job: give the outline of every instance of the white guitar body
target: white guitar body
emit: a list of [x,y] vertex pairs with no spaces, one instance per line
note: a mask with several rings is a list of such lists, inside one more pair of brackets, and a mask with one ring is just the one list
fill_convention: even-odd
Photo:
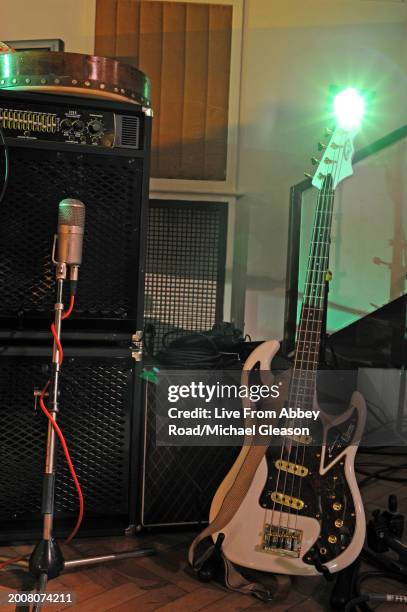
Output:
[[[265,511],[259,502],[261,495],[265,488],[269,469],[265,456],[259,465],[248,491],[230,522],[220,530],[225,536],[222,547],[223,554],[232,562],[245,567],[268,572],[296,575],[314,575],[319,574],[314,564],[304,561],[311,548],[321,540],[321,526],[324,519],[329,520],[328,537],[340,537],[340,530],[334,526],[336,513],[332,511],[332,520],[321,515],[319,519],[301,514],[293,515],[288,512],[273,510],[273,523],[285,525],[302,533],[301,549],[297,557],[287,556],[280,552],[261,550]],[[338,454],[331,463],[326,464],[325,446],[319,447],[320,457],[319,476],[329,478],[330,471],[335,466],[343,471],[351,498],[352,514],[352,537],[336,556],[321,562],[332,572],[336,572],[348,566],[359,554],[362,548],[365,536],[365,519],[363,506],[354,471],[354,460],[358,444],[351,441],[350,445]],[[244,445],[234,465],[220,486],[212,502],[210,513],[210,523],[219,512],[225,496],[232,486],[250,447]],[[271,362],[279,347],[278,341],[270,341],[262,344],[251,355],[245,364],[244,371],[250,371],[259,362],[261,371],[269,371]],[[364,398],[356,391],[352,397],[350,408],[334,422],[346,422],[356,410],[356,428],[352,439],[358,441],[364,428],[366,411]],[[322,417],[325,435],[333,424],[327,417]],[[218,534],[214,533],[213,538],[215,542]],[[324,550],[331,546],[324,543]]]

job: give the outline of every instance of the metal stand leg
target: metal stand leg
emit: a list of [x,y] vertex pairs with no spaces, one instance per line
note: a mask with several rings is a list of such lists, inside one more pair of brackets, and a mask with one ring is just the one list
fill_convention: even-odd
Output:
[[118,553],[114,553],[92,557],[85,558],[67,561],[65,563],[65,569],[69,569],[79,567],[104,563],[119,560],[149,556],[156,554],[156,550],[153,548],[141,548],[140,549],[136,549]]
[[[130,558],[134,558],[153,555],[156,551],[152,548],[144,548],[75,560],[65,562],[60,548],[53,536],[54,502],[55,494],[55,461],[56,433],[50,421],[48,427],[45,468],[44,472],[42,505],[43,523],[43,538],[35,547],[29,560],[29,571],[37,580],[37,592],[45,593],[48,581],[58,576],[64,569],[72,568]],[[51,401],[49,402],[51,418],[56,421],[59,408],[58,402],[59,398],[59,378],[60,368],[58,344],[54,337],[52,364],[52,371],[49,396]],[[63,283],[66,277],[66,264],[57,264],[57,292],[55,308],[55,325],[56,335],[59,342],[61,330]],[[38,612],[43,605],[39,603],[33,607],[33,612]]]
[[[55,491],[55,458],[56,436],[51,421],[48,426],[45,467],[43,481],[42,511],[43,517],[43,536],[41,541],[37,544],[32,553],[29,562],[30,573],[39,579],[40,584],[45,587],[48,579],[56,577],[63,570],[64,564],[63,554],[53,536],[54,501]],[[59,380],[60,367],[58,345],[54,337],[52,364],[52,370],[49,395],[50,399],[50,412],[52,419],[56,421],[58,412]],[[57,282],[55,312],[55,325],[56,335],[59,341],[61,329],[61,321],[63,306],[62,300],[63,290],[63,282],[66,277],[66,264],[59,264],[57,268]]]

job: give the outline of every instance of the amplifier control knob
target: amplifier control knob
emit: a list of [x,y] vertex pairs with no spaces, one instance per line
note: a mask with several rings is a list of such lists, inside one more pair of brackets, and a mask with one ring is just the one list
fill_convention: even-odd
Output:
[[88,130],[91,135],[95,135],[101,133],[103,129],[103,124],[100,122],[102,121],[94,120],[88,124]]
[[72,121],[69,119],[63,119],[60,124],[60,129],[63,131],[67,131],[71,129],[72,127]]
[[81,132],[84,130],[85,126],[84,122],[80,120],[78,120],[73,123],[73,127],[75,132]]

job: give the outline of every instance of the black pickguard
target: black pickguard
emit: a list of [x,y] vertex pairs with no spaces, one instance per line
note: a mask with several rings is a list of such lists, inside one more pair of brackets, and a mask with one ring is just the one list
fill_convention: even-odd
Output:
[[[314,546],[322,563],[334,559],[349,546],[354,534],[356,522],[354,501],[344,471],[344,458],[331,467],[325,475],[319,475],[322,450],[320,445],[298,445],[294,444],[288,460],[288,450],[281,451],[281,447],[272,446],[267,450],[266,457],[268,468],[268,478],[259,500],[260,505],[264,508],[275,509],[282,512],[311,517],[319,521],[321,528],[320,536]],[[358,416],[357,410],[353,412],[348,419],[326,437],[329,442],[336,441],[335,447],[331,448],[330,457],[328,455],[328,444],[326,448],[325,466],[331,463],[351,442],[343,443],[350,431],[356,429]],[[299,477],[277,469],[275,462],[281,458],[308,468],[309,472],[306,477]],[[303,501],[305,505],[301,510],[292,509],[271,500],[271,493],[276,491]],[[323,427],[321,422],[317,421],[314,426],[313,440],[322,439]],[[310,555],[304,555],[303,562],[312,564],[313,560]],[[341,441],[341,432],[345,433]]]

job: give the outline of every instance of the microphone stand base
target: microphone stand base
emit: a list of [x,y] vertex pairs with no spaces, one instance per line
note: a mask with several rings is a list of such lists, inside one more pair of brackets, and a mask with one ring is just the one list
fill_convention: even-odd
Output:
[[[141,548],[115,553],[77,559],[64,562],[61,551],[55,539],[48,542],[43,540],[35,548],[31,556],[29,565],[30,573],[37,578],[37,583],[36,592],[42,594],[46,592],[47,584],[49,579],[57,577],[63,570],[76,569],[76,568],[130,558],[136,558],[155,555],[157,551],[153,548]],[[40,612],[42,605],[41,603],[36,603],[32,612]]]
[[44,574],[50,579],[54,578],[60,575],[64,568],[64,559],[60,548],[57,542],[53,537],[49,540],[41,540],[35,547],[31,555],[29,562],[29,572],[35,577],[39,577]]

